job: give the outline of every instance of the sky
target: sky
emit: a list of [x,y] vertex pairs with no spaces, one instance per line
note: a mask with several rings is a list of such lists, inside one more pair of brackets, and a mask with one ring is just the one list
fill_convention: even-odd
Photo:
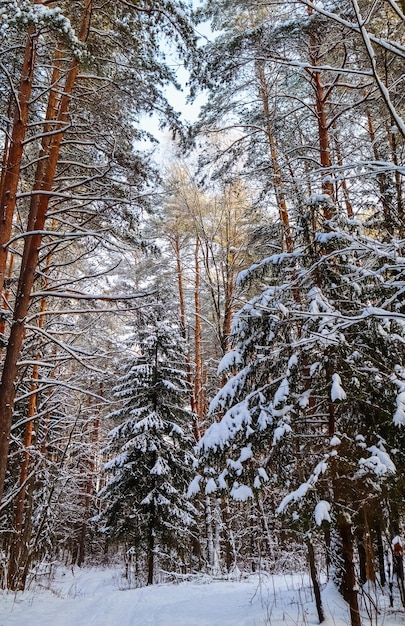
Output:
[[[181,86],[180,91],[171,85],[164,90],[169,103],[176,111],[180,113],[185,124],[195,123],[197,121],[201,108],[207,100],[206,94],[202,93],[198,94],[193,102],[189,102],[189,89],[187,84],[189,80],[189,74],[182,63],[172,56],[169,48],[165,47],[164,50],[167,56],[169,65],[172,64],[176,71],[177,79]],[[156,149],[155,160],[161,164],[173,157],[171,155],[174,149],[171,134],[168,130],[159,128],[159,120],[157,116],[143,117],[141,123],[143,129],[149,132],[158,139],[160,146]],[[212,33],[209,22],[198,25],[196,32],[199,37],[199,46],[212,37]],[[193,0],[192,4],[195,8],[201,4],[201,0]]]

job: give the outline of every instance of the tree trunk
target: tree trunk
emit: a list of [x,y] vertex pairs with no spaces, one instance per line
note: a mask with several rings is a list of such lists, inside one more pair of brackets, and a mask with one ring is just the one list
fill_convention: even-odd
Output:
[[13,113],[14,94],[11,92],[9,99],[4,131],[5,135],[4,141],[2,162],[1,163],[0,186],[0,200],[3,196],[4,190],[4,183],[7,170],[7,165],[8,161],[10,144],[11,140],[11,132],[9,120],[10,120]]
[[205,499],[205,518],[207,538],[207,552],[209,569],[211,574],[218,574],[219,570],[219,545],[218,524],[213,513],[212,508],[211,500],[208,494]]
[[155,547],[155,542],[154,531],[152,521],[151,519],[149,523],[148,542],[148,549],[147,558],[148,566],[147,581],[147,585],[152,585],[154,577],[154,565],[155,555],[154,551]]
[[[224,290],[224,302],[223,325],[222,330],[220,333],[221,353],[224,354],[228,351],[232,327],[232,319],[233,315],[232,306],[234,298],[235,278],[233,271],[233,253],[228,249],[226,250],[226,256],[225,279],[223,280]],[[231,238],[227,237],[227,249]]]
[[331,558],[331,535],[330,524],[325,522],[323,524],[324,537],[326,552],[326,567],[327,579],[329,580],[332,559]]
[[364,544],[364,534],[363,529],[360,529],[360,535],[358,538],[357,546],[359,559],[359,582],[363,585],[367,582],[367,578],[366,555],[366,550]]
[[[352,204],[351,204],[349,192],[346,182],[346,178],[344,176],[341,181],[341,186],[345,203],[347,215],[349,219],[354,219],[354,213]],[[340,142],[337,136],[336,128],[334,134],[334,143],[336,155],[336,160],[339,167],[343,167],[343,160]]]
[[234,539],[232,526],[230,520],[229,503],[226,496],[222,498],[221,503],[222,518],[224,523],[224,555],[226,570],[230,572],[233,564],[236,564],[236,555]]
[[[34,234],[25,238],[25,243],[12,325],[5,358],[2,378],[0,385],[0,503],[3,497],[10,440],[10,436],[16,388],[15,387],[18,371],[17,365],[25,333],[25,319],[28,312],[31,294],[38,262],[40,248],[42,241],[42,231],[44,227],[52,188],[58,162],[61,145],[66,124],[71,96],[79,70],[79,63],[75,58],[67,75],[63,93],[60,100],[57,121],[60,125],[60,132],[52,136],[49,146],[49,153],[44,172],[41,180],[40,189],[43,193],[39,195],[38,203],[31,201],[28,224],[33,223]],[[87,37],[92,9],[92,0],[86,0],[84,17],[80,34],[80,38],[83,42]]]
[[392,161],[396,167],[394,173],[396,196],[396,213],[398,224],[399,237],[403,239],[405,230],[404,213],[404,208],[402,184],[402,176],[399,170],[400,160],[398,157],[398,145],[396,133],[396,128],[392,119],[391,122],[391,127],[387,128],[388,139],[391,151]]
[[[10,307],[9,301],[10,297],[10,285],[13,273],[14,260],[14,256],[10,251],[8,264],[7,269],[7,276],[4,282],[3,287],[4,288],[2,296],[2,303],[1,307],[2,311],[9,313]],[[4,320],[0,314],[0,355],[3,347],[3,341],[6,346],[5,334],[6,326],[6,318],[5,315]]]
[[378,561],[379,565],[380,583],[383,588],[386,583],[386,575],[385,566],[384,551],[382,535],[381,531],[381,527],[378,522],[375,527],[377,547]]
[[[320,161],[321,167],[324,171],[322,175],[322,193],[334,199],[334,186],[331,177],[331,155],[329,135],[329,129],[327,119],[326,106],[326,102],[330,89],[326,93],[322,81],[321,71],[307,69],[311,79],[311,83],[315,93],[315,109],[317,118],[318,130]],[[309,37],[309,52],[311,65],[314,67],[318,65],[320,45],[317,34],[310,32]],[[325,205],[324,210],[324,217],[327,221],[333,217],[333,212],[331,206]],[[312,7],[308,6],[307,10],[310,16],[313,12]]]
[[200,271],[199,254],[200,244],[198,236],[195,243],[195,252],[194,256],[195,268],[194,301],[194,314],[195,318],[194,341],[194,404],[196,417],[193,426],[195,441],[199,441],[201,436],[200,429],[201,421],[203,417],[203,393],[202,380],[203,374],[201,348],[201,314],[200,291]]
[[322,602],[320,588],[316,567],[315,558],[315,554],[313,545],[310,539],[307,539],[306,541],[308,553],[308,557],[310,570],[311,579],[312,581],[315,599],[319,622],[321,623],[325,620]]
[[[320,158],[321,166],[325,171],[322,177],[322,192],[327,195],[333,198],[334,194],[334,187],[331,178],[331,160],[329,136],[326,112],[326,105],[323,86],[320,72],[313,72],[313,82],[315,90],[317,119],[318,123]],[[330,209],[325,209],[325,219],[330,219],[333,215]]]
[[[385,227],[389,235],[392,236],[394,232],[394,219],[392,213],[392,208],[389,196],[389,182],[386,173],[378,173],[376,177],[378,184],[380,195],[380,200],[382,205],[385,223]],[[382,161],[381,156],[378,148],[374,125],[370,110],[367,107],[367,119],[368,131],[375,161]]]
[[267,548],[267,552],[268,556],[272,561],[274,558],[274,552],[270,528],[268,523],[268,519],[266,513],[264,509],[263,501],[260,493],[256,496],[257,509],[264,538]]
[[363,539],[363,544],[365,549],[365,553],[366,575],[368,581],[375,583],[376,577],[375,567],[374,565],[375,557],[372,539],[368,520],[366,512],[364,510],[363,516],[364,516]]
[[353,556],[353,536],[351,523],[345,515],[340,515],[338,521],[338,529],[342,543],[343,568],[342,575],[342,589],[344,598],[348,602],[350,610],[351,626],[361,626],[361,621],[358,600],[358,594],[356,584],[355,570]]
[[179,239],[179,235],[176,233],[174,241],[174,249],[176,258],[177,278],[178,287],[179,303],[180,320],[181,328],[182,335],[184,340],[186,340],[186,323],[185,300],[184,294],[183,275],[183,271],[181,259],[181,252]]
[[[187,335],[186,316],[185,301],[183,275],[183,268],[181,258],[181,251],[178,232],[175,232],[173,246],[175,251],[177,272],[177,281],[179,301],[179,307],[181,330],[182,336],[184,341],[187,346],[186,359],[186,365],[187,381],[191,390],[192,390],[192,379],[189,344],[187,341]],[[190,391],[190,404],[193,414],[196,411],[194,393]],[[199,435],[196,430],[197,426],[194,424],[194,433],[195,437]]]
[[95,465],[95,447],[98,441],[100,420],[99,416],[96,416],[92,424],[92,430],[90,439],[91,443],[90,459],[87,459],[87,472],[86,491],[84,497],[84,503],[83,520],[80,531],[79,540],[79,545],[77,559],[77,564],[80,568],[83,563],[85,555],[85,547],[88,524],[88,520],[90,513],[90,508],[92,499],[92,495],[94,491]]
[[33,369],[27,415],[27,423],[25,428],[23,458],[20,467],[19,490],[17,498],[14,516],[14,529],[15,535],[12,542],[10,553],[8,573],[8,589],[18,589],[20,583],[18,574],[25,536],[24,529],[24,517],[26,494],[27,482],[29,473],[30,455],[30,448],[32,445],[34,425],[34,419],[36,411],[37,389],[37,383],[39,375],[39,367],[35,364]]
[[294,243],[292,235],[286,199],[281,174],[276,147],[275,139],[271,127],[271,119],[269,103],[269,94],[263,64],[257,62],[256,69],[258,75],[260,96],[262,103],[266,127],[266,133],[269,145],[273,172],[273,183],[280,219],[283,229],[283,237],[282,246],[288,253],[292,253],[294,249]]
[[36,62],[38,35],[32,26],[27,35],[24,58],[21,70],[21,76],[18,95],[18,101],[15,107],[14,119],[7,159],[4,158],[5,166],[0,195],[0,296],[3,291],[7,260],[8,247],[6,245],[10,238],[16,203],[16,198],[20,177],[24,142],[27,130],[29,111],[29,103],[32,91],[32,85]]

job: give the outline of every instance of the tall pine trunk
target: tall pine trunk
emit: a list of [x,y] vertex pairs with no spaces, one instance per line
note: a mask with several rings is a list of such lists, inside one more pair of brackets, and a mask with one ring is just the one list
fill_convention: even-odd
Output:
[[[35,194],[31,203],[27,224],[32,225],[33,234],[26,237],[13,317],[0,386],[0,503],[3,497],[10,441],[10,437],[18,371],[17,363],[20,355],[25,333],[25,321],[29,308],[31,294],[37,268],[40,248],[42,243],[42,233],[45,224],[50,197],[57,168],[61,145],[68,118],[69,105],[79,69],[79,63],[76,58],[72,63],[66,77],[63,93],[60,99],[56,121],[61,131],[51,136],[48,155],[41,180],[36,181],[39,189],[37,203]],[[84,16],[80,34],[80,40],[85,41],[89,30],[92,7],[92,0],[86,0]]]
[[19,187],[23,152],[29,117],[29,104],[31,96],[33,80],[36,64],[36,58],[38,39],[38,34],[32,26],[28,33],[25,48],[25,52],[20,74],[21,78],[18,93],[18,99],[15,106],[14,118],[7,155],[4,151],[3,160],[4,167],[0,191],[0,297],[3,291],[7,264],[8,246],[6,245],[10,238],[16,205],[17,191]]
[[272,131],[269,101],[269,94],[263,64],[257,62],[256,67],[259,83],[259,91],[264,113],[266,133],[270,151],[273,174],[273,182],[274,188],[280,220],[283,228],[283,236],[282,245],[288,253],[292,253],[294,249],[294,244],[286,198],[283,184],[274,135]]
[[[311,69],[307,69],[315,95],[315,109],[317,120],[319,145],[320,163],[322,170],[322,193],[334,199],[334,186],[331,177],[331,165],[332,165],[328,122],[327,117],[326,103],[332,87],[331,85],[326,91],[322,81],[321,71]],[[317,33],[310,31],[309,38],[309,54],[311,66],[315,67],[318,65],[320,49],[320,42]],[[327,221],[333,217],[332,208],[325,204],[324,211],[324,217]],[[313,11],[312,7],[308,6],[308,15],[312,15]]]

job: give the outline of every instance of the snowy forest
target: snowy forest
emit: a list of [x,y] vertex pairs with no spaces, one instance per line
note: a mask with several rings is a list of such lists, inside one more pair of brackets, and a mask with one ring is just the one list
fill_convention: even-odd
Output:
[[308,572],[318,623],[339,624],[328,617],[323,598],[325,587],[332,584],[344,600],[350,626],[399,624],[404,618],[405,468],[405,0],[200,0],[0,0],[0,593],[21,592],[55,567],[119,566],[130,588],[185,581],[202,574],[215,579]]

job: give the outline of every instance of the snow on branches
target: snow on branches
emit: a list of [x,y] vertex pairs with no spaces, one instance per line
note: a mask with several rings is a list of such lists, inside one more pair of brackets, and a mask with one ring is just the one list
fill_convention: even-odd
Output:
[[25,30],[30,27],[34,27],[39,30],[46,28],[51,28],[55,30],[72,51],[75,57],[82,60],[85,53],[84,49],[84,45],[77,36],[69,18],[63,14],[61,7],[49,7],[42,4],[34,4],[28,0],[16,1],[18,0],[0,0],[0,37],[5,37],[9,35],[9,31],[13,28],[21,29]]
[[[398,265],[399,249],[389,243],[385,244],[366,236],[341,217],[328,221],[325,233],[319,232],[311,245],[317,246],[318,254],[313,261],[303,253],[272,255],[239,275],[239,285],[256,285],[259,291],[246,302],[234,318],[232,350],[220,361],[219,373],[233,372],[210,404],[210,414],[216,418],[198,444],[199,466],[204,468],[190,490],[197,491],[206,475],[208,494],[222,488],[239,501],[253,496],[255,490],[277,485],[282,497],[277,512],[284,515],[290,505],[315,507],[315,522],[330,521],[333,508],[352,498],[377,498],[383,483],[395,476],[396,468],[387,441],[392,441],[392,426],[405,424],[405,383],[401,365],[405,335],[404,316],[398,310],[403,298],[402,265]],[[347,480],[351,481],[350,489],[341,495],[337,485]],[[335,490],[337,502],[329,502],[326,495]],[[303,481],[302,473],[310,477]]]

